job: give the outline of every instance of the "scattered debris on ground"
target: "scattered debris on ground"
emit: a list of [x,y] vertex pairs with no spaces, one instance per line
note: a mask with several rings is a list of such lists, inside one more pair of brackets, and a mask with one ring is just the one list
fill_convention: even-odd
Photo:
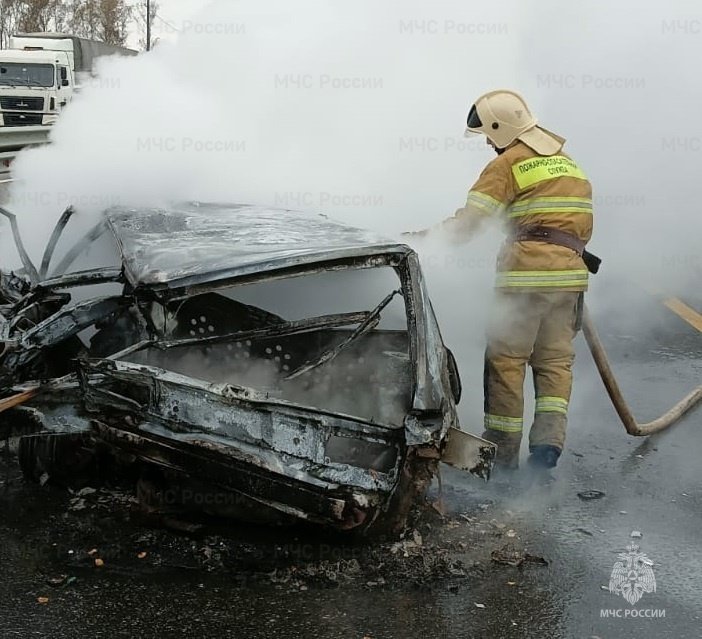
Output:
[[[417,588],[440,587],[455,593],[461,583],[473,579],[491,578],[489,553],[494,544],[518,538],[518,523],[509,511],[498,513],[475,497],[463,512],[454,512],[442,517],[427,502],[413,511],[408,529],[399,537],[368,541],[355,536],[321,535],[316,528],[296,526],[284,528],[258,527],[216,518],[191,519],[192,513],[150,512],[136,498],[136,486],[128,484],[85,487],[72,491],[48,485],[42,487],[26,481],[16,472],[5,491],[0,491],[0,507],[10,515],[0,525],[5,544],[0,555],[23,565],[36,582],[36,596],[47,596],[46,589],[60,591],[80,588],[88,582],[115,574],[140,574],[177,572],[218,574],[237,585],[269,584],[278,589],[294,591],[348,586],[370,590],[412,586]],[[42,526],[36,526],[36,508],[42,510]]]
[[507,544],[499,549],[492,551],[491,556],[492,561],[496,563],[517,567],[521,567],[525,564],[531,564],[544,566],[548,566],[548,561],[542,557],[530,554],[524,549],[520,550],[511,544]]
[[595,490],[587,490],[583,491],[577,493],[577,495],[580,499],[585,501],[601,499],[606,495],[603,491]]

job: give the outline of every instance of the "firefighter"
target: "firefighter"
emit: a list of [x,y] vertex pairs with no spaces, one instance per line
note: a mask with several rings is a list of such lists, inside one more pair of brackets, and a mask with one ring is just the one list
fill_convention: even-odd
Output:
[[498,445],[497,466],[509,469],[517,468],[523,428],[523,392],[526,364],[532,366],[535,389],[535,415],[529,434],[529,464],[541,468],[554,468],[563,449],[571,389],[574,352],[572,343],[579,326],[583,294],[588,285],[587,259],[594,273],[597,259],[584,250],[592,232],[592,187],[581,168],[562,150],[565,140],[538,125],[523,98],[511,90],[496,90],[481,96],[471,108],[468,116],[466,135],[483,134],[498,155],[485,168],[469,192],[465,206],[434,229],[448,233],[453,240],[467,240],[481,228],[486,218],[498,216],[506,222],[508,235],[497,259],[496,291],[488,329],[484,376],[485,406],[483,437]]

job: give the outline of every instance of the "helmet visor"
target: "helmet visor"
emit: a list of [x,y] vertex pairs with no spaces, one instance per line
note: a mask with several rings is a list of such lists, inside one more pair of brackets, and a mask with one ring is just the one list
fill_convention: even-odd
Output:
[[482,123],[478,114],[477,109],[475,105],[473,105],[470,110],[467,119],[467,127],[470,129],[478,129],[482,128]]

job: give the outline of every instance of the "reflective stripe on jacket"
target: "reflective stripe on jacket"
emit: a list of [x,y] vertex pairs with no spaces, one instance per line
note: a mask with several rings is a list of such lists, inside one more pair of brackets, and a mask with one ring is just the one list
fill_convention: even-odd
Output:
[[[509,236],[520,227],[534,225],[549,227],[568,232],[587,242],[592,234],[592,191],[590,183],[584,173],[572,159],[562,152],[553,156],[541,156],[519,141],[489,163],[469,192],[465,208],[457,212],[457,216],[498,215],[506,219]],[[508,239],[498,257],[496,286],[511,291],[527,291],[532,290],[585,291],[588,284],[588,272],[581,257],[572,250],[563,246],[533,241],[512,242]]]

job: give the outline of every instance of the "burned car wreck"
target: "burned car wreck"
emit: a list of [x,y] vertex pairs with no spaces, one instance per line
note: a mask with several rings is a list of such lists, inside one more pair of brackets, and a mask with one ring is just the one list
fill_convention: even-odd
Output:
[[[30,262],[12,219],[23,271],[0,274],[1,387],[0,437],[19,437],[19,458],[26,477],[76,483],[100,458],[141,477],[146,485],[171,485],[171,497],[193,489],[229,495],[231,499],[198,501],[204,509],[242,519],[275,523],[300,520],[360,533],[401,530],[413,501],[425,491],[441,460],[487,479],[495,446],[459,430],[456,407],[461,391],[455,360],[442,341],[416,254],[407,246],[329,220],[324,216],[249,206],[187,204],[165,210],[112,208],[100,223],[70,249],[51,273],[49,268],[59,239],[73,212],[69,208],[56,225],[38,269]],[[99,238],[115,246],[113,261],[95,268],[70,271],[77,258]]]

